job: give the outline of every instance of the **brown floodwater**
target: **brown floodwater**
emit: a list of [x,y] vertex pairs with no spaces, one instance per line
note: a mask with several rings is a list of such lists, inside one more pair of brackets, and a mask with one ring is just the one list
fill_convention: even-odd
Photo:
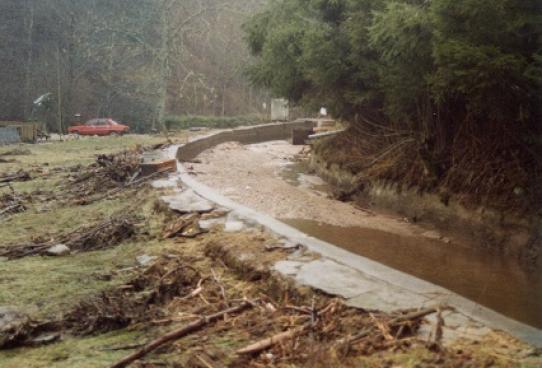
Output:
[[339,227],[310,220],[286,219],[284,222],[307,234],[338,246],[342,248],[409,274],[441,286],[509,317],[538,328],[542,328],[542,270],[527,272],[522,269],[515,260],[478,249],[471,249],[421,237],[406,237],[383,231],[358,227]]

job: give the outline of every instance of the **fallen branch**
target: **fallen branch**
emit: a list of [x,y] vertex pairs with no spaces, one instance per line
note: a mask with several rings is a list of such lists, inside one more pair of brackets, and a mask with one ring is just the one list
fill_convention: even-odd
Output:
[[393,319],[389,322],[389,325],[393,325],[408,321],[419,319],[427,316],[431,314],[436,313],[440,310],[444,310],[448,308],[446,307],[431,307],[429,308],[423,309],[400,316],[397,317]]
[[433,334],[432,332],[433,337],[433,341],[432,342],[437,345],[440,345],[442,341],[443,333],[443,327],[445,324],[444,319],[442,316],[442,310],[439,309],[437,316],[437,321],[434,327]]
[[135,235],[137,230],[135,225],[138,219],[125,216],[115,216],[101,223],[91,227],[87,227],[59,237],[54,240],[49,240],[38,243],[29,243],[0,247],[0,256],[8,257],[11,260],[36,255],[45,255],[49,249],[56,244],[63,244],[72,250],[81,252],[85,252],[102,249],[120,244],[123,241],[130,238]]
[[[446,309],[446,307],[432,307],[417,311],[405,314],[406,315],[399,316],[393,319],[388,322],[388,326],[391,327],[399,324],[405,322],[419,319],[431,314],[438,312],[440,310]],[[347,338],[343,343],[350,344],[363,338],[369,335],[373,330],[373,328],[366,328],[359,333]]]
[[138,351],[126,357],[112,366],[110,368],[122,368],[126,367],[133,362],[140,359],[161,346],[172,341],[179,339],[195,331],[196,331],[209,324],[216,321],[226,315],[240,312],[246,309],[253,307],[255,303],[248,301],[246,301],[241,304],[199,319],[165,335],[151,342]]
[[237,354],[241,355],[250,354],[255,354],[265,350],[276,344],[285,340],[293,338],[304,331],[308,326],[306,323],[305,325],[280,333],[269,338],[264,339],[257,342],[249,345],[244,348],[237,350]]
[[115,351],[128,350],[132,350],[144,346],[144,344],[131,344],[133,345],[127,345],[123,346],[104,348],[100,350],[104,351]]
[[9,183],[15,181],[27,181],[31,180],[31,177],[29,173],[22,170],[18,171],[20,172],[14,173],[9,173],[2,176],[0,176],[0,183]]
[[80,200],[81,204],[88,204],[103,200],[108,199],[125,190],[131,188],[137,188],[144,184],[164,174],[159,172],[154,173],[130,182],[126,184],[120,184],[116,187],[104,193],[93,196]]
[[4,215],[5,213],[9,213],[13,211],[17,211],[20,209],[24,209],[24,206],[21,204],[16,204],[9,206],[1,210],[0,211],[0,216]]

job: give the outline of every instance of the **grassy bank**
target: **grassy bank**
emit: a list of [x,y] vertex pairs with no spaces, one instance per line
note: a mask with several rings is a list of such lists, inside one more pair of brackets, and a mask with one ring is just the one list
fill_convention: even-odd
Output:
[[[141,216],[145,218],[150,217],[154,198],[152,190],[141,191],[139,197],[124,194],[85,205],[79,205],[70,201],[65,186],[69,182],[68,173],[95,161],[97,154],[109,154],[143,145],[151,145],[165,142],[164,137],[144,135],[129,135],[122,137],[89,138],[32,145],[13,145],[0,147],[0,156],[10,162],[0,164],[0,175],[21,170],[29,171],[31,180],[13,183],[0,189],[0,196],[12,193],[28,195],[25,212],[0,218],[0,246],[11,246],[28,243],[41,238],[53,238],[59,234],[67,234],[112,217],[126,208],[137,205]],[[122,244],[118,247],[95,252],[75,254],[69,257],[52,258],[28,257],[13,261],[0,261],[2,273],[0,280],[0,305],[14,306],[36,318],[42,318],[59,314],[82,299],[122,282],[122,276],[112,281],[99,276],[131,263],[146,247],[149,252],[154,244],[143,239],[133,239]],[[49,197],[44,200],[36,193],[47,192]],[[147,227],[152,228],[152,224],[148,223]],[[180,135],[176,139],[184,138]]]

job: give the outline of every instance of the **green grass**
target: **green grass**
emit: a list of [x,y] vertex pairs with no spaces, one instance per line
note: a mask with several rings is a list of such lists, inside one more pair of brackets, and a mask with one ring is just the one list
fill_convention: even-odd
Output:
[[[31,236],[53,234],[67,232],[75,230],[84,225],[93,223],[104,220],[114,213],[126,206],[125,198],[121,197],[116,199],[96,202],[87,206],[78,206],[56,207],[55,203],[36,204],[36,209],[12,216],[0,223],[0,233],[3,235],[0,239],[0,245],[5,245],[13,243],[21,243],[29,240]],[[51,205],[52,209],[44,212],[39,212],[41,208]]]
[[[12,261],[0,260],[0,305],[13,306],[36,320],[46,320],[57,319],[81,301],[97,296],[102,292],[123,284],[134,275],[137,257],[144,254],[160,255],[173,246],[170,241],[163,241],[156,235],[161,234],[163,217],[159,214],[153,214],[153,205],[158,195],[152,190],[142,190],[136,196],[131,193],[123,194],[111,200],[102,200],[86,206],[80,206],[53,201],[44,203],[37,201],[25,212],[0,221],[0,245],[18,244],[31,241],[33,237],[72,232],[83,226],[103,221],[124,208],[137,205],[137,215],[147,218],[142,225],[142,234],[115,247],[99,251],[75,254],[62,257],[28,257]],[[113,333],[87,338],[66,337],[63,341],[52,345],[33,349],[25,348],[0,352],[0,368],[88,367],[106,367],[124,356],[131,351],[107,351],[109,347],[134,344],[149,339],[140,332],[119,331]],[[140,145],[147,145],[165,142],[164,137],[131,135],[122,137],[88,138],[77,140],[30,145],[16,145],[1,147],[0,153],[20,146],[31,151],[32,155],[6,156],[18,160],[14,163],[0,164],[0,173],[22,169],[64,167],[93,163],[96,154],[117,152]],[[12,183],[17,191],[52,190],[61,196],[61,183],[67,172],[61,171],[23,183]],[[183,132],[172,136],[173,140],[183,139],[188,135]]]
[[[30,257],[9,261],[0,261],[2,272],[0,276],[0,305],[9,305],[18,307],[38,319],[50,317],[66,311],[81,300],[124,282],[126,273],[117,274],[116,270],[136,266],[136,257],[145,254],[158,254],[164,243],[159,240],[148,240],[146,237],[123,243],[119,246],[104,250],[61,257]],[[8,221],[0,224],[0,230],[3,234],[0,245],[28,242],[32,235],[42,235],[73,231],[82,226],[102,221],[129,204],[130,198],[120,198],[113,201],[101,201],[88,206],[60,207],[50,213],[25,213],[11,217]],[[152,234],[157,234],[161,231],[160,216],[156,215],[144,224],[146,231]],[[148,200],[140,209],[140,214],[150,218],[154,197],[149,196]],[[105,274],[113,276],[111,281],[104,281],[99,276]]]
[[[129,268],[137,266],[136,257],[145,254],[154,255],[160,253],[164,244],[159,241],[141,241],[126,242],[116,247],[94,252],[82,253],[61,257],[29,257],[17,260],[1,262],[2,272],[0,278],[0,305],[7,305],[16,307],[38,320],[55,318],[69,310],[80,301],[98,294],[102,291],[124,284],[131,275]],[[101,276],[110,275],[111,279],[107,282]]]
[[178,115],[176,116],[170,116],[166,117],[165,122],[166,128],[169,130],[173,130],[188,129],[194,127],[200,127],[221,129],[232,128],[240,126],[262,124],[269,121],[267,118],[261,115],[249,115],[229,117],[215,116],[182,115]]
[[0,352],[0,367],[5,368],[47,368],[51,367],[60,368],[101,368],[109,366],[121,359],[126,355],[132,352],[132,350],[124,350],[114,351],[108,350],[114,347],[125,346],[145,342],[147,338],[140,332],[123,330],[92,337],[82,338],[75,338],[67,337],[62,341],[53,345],[33,349],[29,348],[24,348]]
[[[31,153],[30,155],[10,156],[3,156],[4,159],[16,159],[15,163],[0,163],[0,173],[15,171],[22,169],[28,170],[34,168],[49,169],[53,167],[66,167],[81,164],[85,165],[93,162],[97,154],[108,154],[120,151],[126,149],[134,148],[139,145],[149,145],[166,142],[165,136],[141,135],[126,135],[119,137],[83,137],[79,139],[73,139],[61,142],[56,141],[36,144],[24,144],[0,146],[0,156],[5,152],[18,148],[28,149]],[[177,139],[182,139],[187,135],[183,133],[170,138]]]
[[[96,295],[123,282],[125,278],[124,273],[117,275],[116,270],[136,265],[136,257],[143,254],[158,253],[163,244],[159,241],[149,240],[145,237],[125,242],[117,247],[101,251],[77,254],[61,258],[39,257],[31,257],[10,261],[0,261],[0,305],[9,305],[18,307],[37,319],[47,318],[63,313],[82,299]],[[129,193],[110,200],[103,200],[84,206],[60,203],[56,201],[31,203],[28,211],[0,220],[0,246],[30,242],[35,237],[50,237],[75,231],[84,226],[101,222],[125,208],[137,203],[138,215],[152,219],[143,224],[148,232],[155,234],[161,231],[161,216],[151,214],[153,204],[156,198],[154,191],[139,191],[137,197]],[[96,153],[111,153],[129,148],[139,144],[151,144],[164,142],[164,137],[142,136],[135,136],[94,138],[34,145],[23,145],[33,153],[28,156],[9,156],[21,161],[12,169],[26,168],[30,165],[42,165],[47,161],[50,165],[44,168],[68,166],[91,163]],[[12,183],[17,191],[32,191],[37,189],[54,190],[59,197],[62,193],[59,184],[64,180],[65,172],[59,172],[46,177],[22,183]],[[104,281],[99,275],[113,274],[111,281]],[[13,149],[13,146],[2,147],[3,151]],[[2,188],[0,194],[9,189]]]

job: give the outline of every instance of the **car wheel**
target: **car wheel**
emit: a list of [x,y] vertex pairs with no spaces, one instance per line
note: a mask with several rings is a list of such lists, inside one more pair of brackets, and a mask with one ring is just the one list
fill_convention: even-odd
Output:
[[117,137],[121,135],[119,132],[112,132],[108,135],[115,137]]

